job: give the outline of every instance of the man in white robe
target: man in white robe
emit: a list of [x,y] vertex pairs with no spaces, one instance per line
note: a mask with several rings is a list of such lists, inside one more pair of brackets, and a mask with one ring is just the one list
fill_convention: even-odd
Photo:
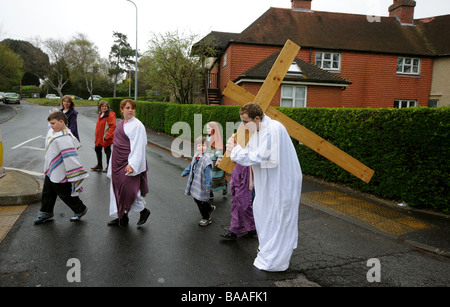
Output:
[[230,138],[227,143],[227,150],[231,151],[231,160],[245,166],[253,166],[254,176],[255,197],[253,208],[255,223],[259,241],[259,252],[253,264],[260,270],[273,271],[284,271],[288,269],[293,250],[297,247],[298,235],[298,211],[301,193],[302,173],[296,152],[290,137],[284,126],[279,122],[264,115],[260,106],[254,103],[248,103],[240,109],[240,116],[245,127],[253,133],[246,147],[242,148],[239,144],[235,144],[234,137]]

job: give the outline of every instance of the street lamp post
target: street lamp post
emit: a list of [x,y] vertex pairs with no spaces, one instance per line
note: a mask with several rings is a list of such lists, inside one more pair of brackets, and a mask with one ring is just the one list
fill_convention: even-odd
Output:
[[138,10],[136,5],[133,1],[129,0],[125,0],[129,2],[130,2],[135,6],[136,10],[136,43],[135,62],[135,101],[137,101],[138,95]]

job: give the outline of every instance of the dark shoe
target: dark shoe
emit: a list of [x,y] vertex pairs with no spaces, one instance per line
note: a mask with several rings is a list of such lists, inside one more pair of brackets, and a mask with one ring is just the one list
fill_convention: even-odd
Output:
[[107,173],[108,169],[108,165],[103,171],[103,173]]
[[237,235],[231,231],[229,230],[226,231],[222,234],[220,236],[227,240],[235,240],[237,239]]
[[97,165],[93,167],[92,166],[91,170],[96,171],[102,171],[103,170],[102,166]]
[[124,215],[120,221],[118,218],[111,221],[106,225],[110,226],[115,226],[124,227],[128,225],[129,221],[128,216],[126,215]]
[[225,188],[222,193],[224,194],[222,195],[226,195],[228,191],[228,185],[226,185]]
[[150,215],[150,210],[146,208],[144,208],[140,213],[140,218],[137,224],[139,227],[139,225],[143,225],[147,220]]
[[257,237],[257,231],[255,230],[251,231],[250,231],[245,234],[245,236],[250,238],[253,237]]
[[211,190],[210,193],[209,199],[210,201],[214,200],[214,194]]
[[37,224],[42,224],[49,221],[51,221],[55,218],[52,216],[50,217],[39,217],[34,220],[34,224],[39,225]]

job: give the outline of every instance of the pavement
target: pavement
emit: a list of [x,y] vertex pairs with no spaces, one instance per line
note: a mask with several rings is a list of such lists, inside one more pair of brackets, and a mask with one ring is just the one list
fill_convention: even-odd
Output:
[[[300,205],[316,209],[339,218],[347,222],[411,245],[419,249],[450,257],[450,215],[412,208],[402,204],[398,204],[336,184],[328,183],[309,176],[304,176]],[[43,183],[42,177],[22,170],[10,169],[5,166],[6,170],[4,176],[0,178],[0,243],[28,205],[40,203]],[[154,146],[180,157],[184,148],[179,148],[181,143],[173,137],[155,131],[147,130],[148,142],[150,146]],[[189,152],[193,153],[193,146],[190,142],[191,147]]]

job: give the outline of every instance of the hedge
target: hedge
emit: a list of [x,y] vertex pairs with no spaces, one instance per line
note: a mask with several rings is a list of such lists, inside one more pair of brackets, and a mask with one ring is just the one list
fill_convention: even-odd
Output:
[[[289,108],[277,107],[280,111],[374,170],[375,174],[368,185],[336,165],[293,139],[303,173],[329,181],[348,185],[355,189],[398,202],[403,201],[413,207],[432,209],[450,214],[450,108],[369,109],[323,108]],[[221,124],[225,131],[227,122],[239,122],[239,106],[229,106],[186,105],[137,101],[137,116],[148,128],[171,135],[172,126],[177,122],[186,122],[191,128],[191,138],[195,137],[194,132],[194,114],[202,114],[202,126],[212,120]],[[111,105],[119,104],[121,99]]]

